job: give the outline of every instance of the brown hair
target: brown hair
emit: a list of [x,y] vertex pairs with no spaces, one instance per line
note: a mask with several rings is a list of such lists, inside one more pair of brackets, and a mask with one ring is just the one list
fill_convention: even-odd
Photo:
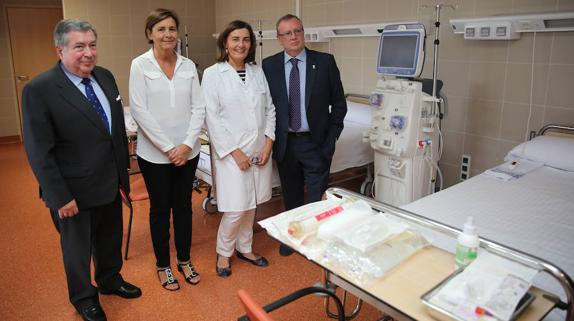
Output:
[[148,38],[148,32],[151,34],[153,26],[162,21],[168,18],[173,18],[175,21],[177,29],[179,29],[179,20],[177,14],[173,11],[166,9],[161,8],[157,8],[151,12],[146,19],[145,24],[145,33],[146,39],[148,39],[148,43],[153,44],[153,41]]
[[281,22],[293,19],[295,19],[299,21],[302,27],[303,27],[303,23],[300,18],[295,15],[291,14],[287,14],[278,19],[278,20],[276,23],[276,31],[278,35],[279,33],[278,27]]
[[256,42],[255,35],[251,26],[246,22],[239,20],[235,20],[231,22],[219,36],[217,41],[217,45],[220,53],[217,59],[218,62],[223,62],[228,60],[228,54],[226,50],[226,44],[229,34],[235,30],[242,29],[247,29],[250,35],[251,46],[250,47],[247,55],[243,63],[250,63],[255,61],[255,54]]

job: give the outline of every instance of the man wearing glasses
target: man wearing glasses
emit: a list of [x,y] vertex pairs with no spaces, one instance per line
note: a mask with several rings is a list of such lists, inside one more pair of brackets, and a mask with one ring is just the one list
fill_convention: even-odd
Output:
[[[307,202],[320,201],[327,187],[329,171],[336,141],[343,129],[343,122],[347,109],[339,72],[334,57],[330,54],[310,50],[305,47],[304,29],[301,20],[295,15],[287,14],[279,19],[276,25],[278,41],[285,50],[263,60],[263,67],[270,89],[271,94],[276,110],[276,138],[273,148],[273,157],[277,160],[285,209],[289,210],[305,204],[305,188],[307,192]],[[292,254],[292,250],[281,244],[280,254],[284,256]]]

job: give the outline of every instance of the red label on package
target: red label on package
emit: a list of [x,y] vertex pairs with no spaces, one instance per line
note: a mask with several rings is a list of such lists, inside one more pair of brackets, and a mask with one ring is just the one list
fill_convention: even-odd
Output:
[[318,221],[322,220],[331,216],[339,213],[343,211],[343,207],[342,206],[338,206],[334,208],[319,214],[315,216],[315,219]]

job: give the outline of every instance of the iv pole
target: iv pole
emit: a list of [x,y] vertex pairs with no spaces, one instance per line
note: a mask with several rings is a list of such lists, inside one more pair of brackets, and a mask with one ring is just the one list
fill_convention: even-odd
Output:
[[188,38],[187,25],[185,25],[184,28],[184,38],[185,56],[187,58],[189,58],[189,47]]
[[[456,9],[456,5],[435,4],[437,5],[423,5],[422,8],[434,7],[435,11],[435,21],[434,23],[435,29],[433,57],[432,94],[431,102],[432,101],[431,115],[440,117],[439,103],[443,103],[443,99],[441,97],[437,97],[437,89],[438,67],[439,60],[438,59],[440,39],[439,41],[440,27],[440,12],[443,7],[448,7],[454,10]],[[435,165],[441,182],[440,188],[442,189],[444,180],[437,162]],[[437,183],[433,173],[433,167],[431,164],[431,182]],[[440,137],[439,142],[442,146],[442,136],[440,132],[440,126],[437,125],[438,132]],[[431,183],[430,190],[431,195],[434,191],[434,190]],[[431,125],[431,128],[435,126],[436,117]],[[431,150],[431,156],[432,154],[432,148]]]
[[437,89],[436,89],[438,74],[438,58],[440,39],[439,41],[440,25],[440,12],[443,7],[447,7],[456,10],[456,5],[437,4],[435,5],[425,5],[421,6],[424,8],[435,7],[435,23],[434,21],[435,31],[433,57],[433,73],[432,78],[433,82],[432,91],[433,104],[432,110],[432,114],[436,116],[438,108],[438,103],[442,103],[442,98],[437,97]]
[[260,19],[259,18],[257,22],[258,24],[258,32],[257,37],[259,38],[258,45],[259,45],[258,50],[258,55],[259,57],[258,62],[259,66],[262,66],[263,53],[262,52],[263,40],[263,36],[262,27],[263,21]]
[[181,55],[187,58],[189,58],[189,51],[188,38],[187,27],[188,26],[184,25],[184,35],[183,37],[179,37],[177,38],[177,42],[175,50]]

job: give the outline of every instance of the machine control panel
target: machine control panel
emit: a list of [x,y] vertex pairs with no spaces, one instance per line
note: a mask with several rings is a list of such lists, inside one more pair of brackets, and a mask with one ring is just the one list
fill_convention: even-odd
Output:
[[376,89],[370,97],[370,103],[375,106],[379,106],[373,112],[372,125],[369,136],[373,149],[378,150],[388,155],[392,155],[398,157],[407,157],[412,154],[416,153],[416,144],[412,143],[418,138],[419,133],[421,109],[427,109],[420,107],[424,104],[422,94],[422,84],[419,82],[401,79],[383,79],[378,82]]
[[398,131],[402,131],[405,128],[406,124],[406,117],[401,115],[392,115],[390,121],[390,127]]

